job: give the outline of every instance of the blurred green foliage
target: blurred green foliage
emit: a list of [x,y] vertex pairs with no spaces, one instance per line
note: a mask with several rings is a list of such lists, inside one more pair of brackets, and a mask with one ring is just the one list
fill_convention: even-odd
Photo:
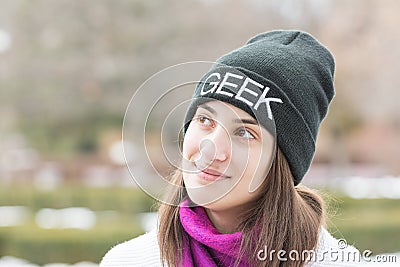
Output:
[[22,205],[28,207],[34,212],[42,208],[52,208],[57,209],[71,207],[87,207],[94,211],[115,210],[124,214],[135,214],[141,212],[150,212],[155,202],[153,199],[137,188],[110,187],[106,188],[96,188],[79,185],[69,184],[71,185],[64,185],[61,189],[48,191],[44,190],[37,190],[33,187],[28,185],[22,186],[15,186],[11,188],[0,186],[0,206],[11,205]]
[[89,230],[67,229],[41,229],[34,225],[28,225],[16,227],[6,227],[0,228],[0,255],[11,255],[28,260],[31,262],[41,265],[54,262],[73,263],[84,261],[99,262],[104,254],[113,246],[122,241],[127,240],[144,232],[139,224],[134,224],[135,220],[132,218],[123,222],[119,221],[115,224],[99,226]]
[[347,197],[340,197],[333,205],[332,213],[329,219],[328,226],[331,233],[337,238],[345,238],[348,244],[354,245],[361,251],[369,249],[375,254],[387,252],[396,252],[400,251],[400,199],[354,199]]
[[[137,213],[155,211],[155,201],[140,190],[135,188],[92,188],[75,185],[68,185],[53,191],[41,191],[27,185],[9,188],[0,186],[0,206],[22,205],[27,207],[33,212],[29,222],[21,226],[9,227],[0,227],[0,256],[11,255],[22,258],[41,265],[54,262],[75,263],[81,261],[99,262],[104,254],[115,244],[134,237],[144,232]],[[68,207],[87,207],[98,213],[96,226],[89,230],[71,229],[41,229],[35,223],[34,213],[43,208],[50,208],[59,209]],[[110,210],[119,212],[116,214],[106,214]]]
[[19,127],[32,146],[45,155],[55,157],[70,157],[74,155],[94,153],[98,152],[99,135],[111,129],[115,129],[120,131],[123,120],[123,115],[106,112],[97,107],[93,107],[87,111],[84,115],[80,115],[76,117],[71,117],[53,116],[49,115],[45,118],[24,118],[20,120]]
[[[81,261],[99,262],[104,254],[114,245],[144,233],[138,214],[142,212],[156,211],[156,202],[137,188],[123,188],[119,187],[105,188],[92,188],[75,185],[66,185],[58,190],[50,191],[40,191],[28,186],[22,186],[10,188],[0,187],[0,206],[9,205],[22,205],[27,207],[33,212],[30,221],[24,225],[12,227],[0,227],[0,256],[11,255],[22,258],[41,265],[53,262],[75,263]],[[375,254],[400,251],[398,240],[400,240],[400,201],[395,199],[353,199],[346,197],[340,196],[329,200],[329,215],[328,227],[330,232],[337,238],[345,238],[349,244],[353,244],[361,251],[368,249]],[[42,208],[65,208],[74,206],[79,207],[88,207],[98,213],[96,226],[89,230],[67,229],[41,229],[35,224],[34,213]],[[111,210],[119,212],[109,216],[106,211]]]

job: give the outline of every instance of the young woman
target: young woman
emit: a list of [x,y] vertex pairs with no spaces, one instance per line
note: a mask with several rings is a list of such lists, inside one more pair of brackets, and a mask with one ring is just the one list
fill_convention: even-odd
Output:
[[256,35],[243,46],[221,57],[196,87],[192,101],[186,115],[182,148],[182,167],[171,176],[171,188],[159,210],[159,222],[155,230],[110,249],[103,259],[100,266],[314,266],[358,266],[360,256],[357,250],[332,237],[324,227],[325,208],[321,197],[300,184],[312,161],[318,130],[334,94],[333,80],[334,60],[330,52],[308,33],[296,31],[274,31]]

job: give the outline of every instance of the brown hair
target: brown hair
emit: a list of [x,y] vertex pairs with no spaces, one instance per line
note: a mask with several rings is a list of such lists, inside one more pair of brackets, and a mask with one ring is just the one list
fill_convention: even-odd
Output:
[[[241,222],[238,228],[243,237],[236,263],[238,264],[245,254],[249,258],[251,266],[304,266],[306,259],[290,260],[287,253],[284,257],[289,259],[285,261],[279,261],[277,253],[273,254],[272,250],[278,251],[283,250],[288,253],[293,250],[297,251],[301,257],[303,251],[310,250],[315,250],[318,242],[318,235],[320,227],[325,224],[325,210],[323,200],[318,194],[303,186],[294,186],[293,179],[287,160],[278,147],[270,170],[262,186],[260,197],[254,201],[253,208],[241,215]],[[159,212],[160,218],[158,238],[162,263],[171,266],[180,266],[182,255],[182,239],[184,235],[184,230],[180,222],[178,205],[164,204],[160,205]],[[183,186],[180,188],[175,186],[167,195],[166,203],[178,204],[188,195],[183,183],[182,174],[178,169],[171,177],[171,184]],[[264,255],[269,255],[265,261],[257,259],[258,250],[268,248]],[[257,227],[257,233],[253,230]],[[271,253],[274,257],[270,258]]]

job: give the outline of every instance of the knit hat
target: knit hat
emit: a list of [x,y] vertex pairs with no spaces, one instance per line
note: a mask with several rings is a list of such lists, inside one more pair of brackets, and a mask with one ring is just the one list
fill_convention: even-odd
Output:
[[220,100],[233,105],[245,111],[257,119],[260,124],[268,130],[275,125],[277,144],[287,159],[296,185],[300,183],[310,166],[315,152],[316,140],[320,124],[327,113],[329,104],[334,96],[333,78],[334,74],[334,59],[329,50],[308,33],[297,31],[286,31],[282,30],[262,33],[252,38],[243,46],[219,58],[208,73],[201,80],[197,85],[188,110],[186,114],[184,129],[185,133],[199,105],[212,100]]

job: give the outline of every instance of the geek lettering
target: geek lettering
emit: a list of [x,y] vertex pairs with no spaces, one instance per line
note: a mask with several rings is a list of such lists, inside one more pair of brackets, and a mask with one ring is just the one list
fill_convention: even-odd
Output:
[[[200,94],[202,96],[212,93],[223,95],[234,98],[241,101],[256,110],[262,105],[266,106],[269,119],[273,119],[272,111],[270,105],[271,102],[284,103],[280,98],[267,97],[267,93],[269,92],[270,88],[259,83],[248,77],[229,72],[227,72],[221,78],[221,73],[215,72],[209,75],[205,81],[201,89]],[[212,86],[211,88],[205,88],[206,83]],[[260,91],[263,93],[260,94],[256,91]],[[230,91],[225,91],[228,89]]]

